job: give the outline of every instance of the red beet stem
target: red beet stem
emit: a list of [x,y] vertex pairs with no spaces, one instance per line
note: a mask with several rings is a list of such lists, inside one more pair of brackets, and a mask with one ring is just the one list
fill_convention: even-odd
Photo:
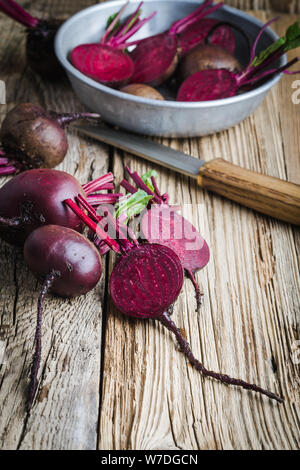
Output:
[[127,1],[119,11],[117,15],[114,19],[110,24],[106,30],[106,31],[101,40],[100,43],[104,45],[106,42],[106,40],[110,34],[114,29],[120,18],[122,14],[127,7],[129,3],[129,1]]
[[82,186],[83,189],[87,196],[94,192],[105,189],[112,190],[114,189],[113,180],[114,182],[114,176],[112,172],[110,172],[104,175],[103,175],[95,180],[94,180],[83,185]]
[[[246,85],[251,85],[263,79],[268,76],[281,73],[286,71],[286,69],[292,66],[300,60],[297,57],[292,60],[280,68],[268,70],[264,72],[259,75],[255,75],[250,78],[247,80],[244,79],[248,76],[247,75],[241,80],[239,81],[239,85],[240,87]],[[294,72],[296,74],[300,72]]]
[[88,203],[92,206],[98,206],[102,204],[111,204],[113,205],[124,195],[120,193],[114,193],[112,194],[90,194],[87,198]]
[[41,360],[41,348],[42,350],[41,337],[42,316],[43,310],[43,304],[45,297],[51,288],[54,282],[60,275],[57,271],[53,271],[46,277],[44,282],[39,296],[38,303],[37,321],[35,337],[35,351],[32,364],[31,375],[31,380],[29,389],[29,393],[27,403],[27,411],[30,411],[33,403],[37,388],[37,377],[40,364]]
[[125,168],[128,173],[131,177],[137,186],[138,188],[143,190],[149,195],[155,196],[153,198],[157,203],[161,203],[162,202],[160,198],[154,193],[149,188],[143,181],[139,175],[138,176],[137,172],[131,172],[131,171],[127,165]]
[[64,202],[96,235],[101,239],[114,251],[120,254],[122,252],[121,251],[117,242],[108,236],[103,229],[87,216],[71,199],[66,199]]
[[233,378],[227,375],[214,372],[207,369],[196,359],[192,352],[189,344],[175,324],[171,319],[167,313],[165,313],[158,318],[160,322],[172,332],[175,336],[180,346],[181,350],[187,357],[191,364],[200,372],[205,376],[213,378],[225,384],[238,386],[243,388],[249,390],[265,395],[269,398],[275,400],[280,403],[283,403],[283,398],[256,385],[248,383],[242,380]]
[[248,68],[250,67],[254,59],[256,54],[256,50],[259,40],[266,29],[274,22],[278,20],[278,17],[276,17],[272,19],[263,26],[257,36],[251,50],[249,63],[247,67]]
[[195,292],[196,304],[196,311],[197,313],[200,309],[202,305],[202,294],[196,281],[194,273],[191,270],[185,269],[185,272],[187,276],[191,281],[194,287]]
[[177,22],[173,24],[169,30],[169,34],[171,35],[178,34],[182,33],[186,28],[196,22],[202,18],[207,16],[217,10],[223,6],[223,3],[220,3],[208,9],[205,9],[212,3],[210,2],[206,3],[208,4],[204,4],[188,16]]
[[123,179],[120,184],[120,186],[121,186],[128,192],[132,194],[135,194],[137,191],[137,189],[129,183],[128,182],[126,179]]
[[38,19],[32,16],[27,12],[18,4],[13,0],[0,0],[0,11],[1,11],[11,18],[29,28],[34,28],[38,25],[39,21]]
[[128,40],[128,39],[136,33],[142,26],[148,22],[156,15],[156,11],[150,15],[146,18],[137,22],[137,24],[132,27],[127,33],[113,41],[112,47],[118,46],[117,47],[123,46],[123,47],[128,45],[124,43]]

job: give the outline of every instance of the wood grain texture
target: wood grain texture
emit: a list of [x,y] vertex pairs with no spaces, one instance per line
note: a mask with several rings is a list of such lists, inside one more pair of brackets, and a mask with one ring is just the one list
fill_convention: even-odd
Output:
[[[300,449],[299,343],[300,337],[299,314],[300,277],[299,272],[300,234],[298,229],[260,215],[198,188],[197,183],[157,166],[159,173],[158,182],[161,190],[169,193],[171,202],[183,204],[183,214],[199,229],[211,248],[211,262],[197,277],[204,295],[204,302],[200,315],[195,312],[195,300],[191,283],[187,280],[175,307],[173,318],[185,331],[195,354],[209,367],[259,384],[285,396],[285,405],[278,406],[267,399],[202,378],[186,361],[170,334],[158,323],[125,318],[112,307],[107,295],[107,278],[89,295],[69,301],[48,295],[45,305],[42,366],[39,376],[39,394],[31,415],[27,418],[24,409],[32,351],[39,286],[24,264],[21,251],[0,242],[0,340],[6,343],[6,363],[0,367],[0,449]],[[235,128],[209,137],[181,140],[162,139],[161,143],[208,160],[219,157],[254,171],[300,183],[299,142],[300,108],[291,101],[293,77],[285,77],[253,115]],[[67,82],[52,85],[41,80],[29,71],[24,59],[24,35],[21,27],[0,16],[0,79],[6,80],[8,106],[0,106],[1,117],[18,102],[30,100],[58,111],[81,110]],[[71,149],[61,167],[84,182],[112,168],[119,183],[123,177],[125,163],[141,173],[153,167],[143,161],[67,131]],[[63,17],[94,2],[84,0],[66,0],[23,2],[34,13],[57,13]],[[276,26],[280,32],[295,18],[284,16]],[[259,8],[252,2],[239,0],[239,6]],[[114,256],[107,257],[108,271],[113,268]],[[259,18],[268,19],[262,12]]]
[[300,226],[300,185],[296,184],[256,172],[251,171],[233,164],[221,158],[210,160],[201,168],[197,179],[199,186],[266,215],[272,216],[279,220]]

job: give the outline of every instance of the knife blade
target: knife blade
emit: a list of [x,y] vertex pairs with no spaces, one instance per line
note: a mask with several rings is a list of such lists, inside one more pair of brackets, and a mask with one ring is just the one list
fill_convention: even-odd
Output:
[[149,140],[141,136],[127,132],[104,127],[87,126],[76,124],[72,127],[90,137],[168,168],[197,180],[199,186],[254,210],[292,224],[300,225],[300,185],[245,169],[219,158],[214,159],[207,162]]

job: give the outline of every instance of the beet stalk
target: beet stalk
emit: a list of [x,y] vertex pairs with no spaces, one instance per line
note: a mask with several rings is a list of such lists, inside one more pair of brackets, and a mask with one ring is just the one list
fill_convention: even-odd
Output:
[[54,50],[54,40],[57,30],[61,26],[62,21],[55,19],[48,20],[35,18],[27,12],[13,0],[0,0],[0,11],[26,27],[26,32],[27,36],[26,43],[26,55],[28,63],[33,70],[44,78],[49,79],[59,79],[64,72],[57,59]]
[[120,18],[128,4],[128,1],[121,9],[107,28],[104,35],[99,43],[83,44],[76,47],[72,50],[71,57],[72,64],[83,74],[103,84],[113,87],[121,87],[127,84],[133,73],[134,69],[134,65],[129,55],[125,51],[127,47],[129,38],[148,22],[157,12],[152,13],[149,17],[142,20],[139,18],[141,11],[142,1],[136,10],[125,23],[124,25],[119,26]]
[[34,399],[37,387],[37,379],[41,358],[41,335],[43,304],[46,294],[50,291],[64,297],[80,296],[92,290],[101,278],[102,270],[101,260],[98,252],[94,245],[82,235],[68,228],[52,225],[48,225],[39,228],[32,232],[25,242],[24,249],[24,258],[30,269],[43,284],[38,301],[37,321],[35,339],[35,351],[32,363],[31,378],[27,405],[27,409],[30,410]]
[[68,150],[68,143],[64,128],[72,122],[81,119],[90,119],[97,120],[101,117],[97,114],[85,112],[83,113],[58,113],[51,111],[47,111],[43,108],[37,105],[30,103],[22,103],[13,108],[6,116],[2,124],[0,131],[0,137],[2,145],[7,157],[13,154],[13,159],[17,161],[20,167],[24,169],[37,168],[43,167],[48,168],[53,168],[62,162]]
[[293,59],[283,66],[278,68],[269,68],[285,53],[300,46],[300,28],[298,22],[294,23],[287,29],[286,34],[265,50],[258,56],[255,55],[258,42],[263,33],[269,25],[277,19],[275,18],[264,25],[257,37],[252,47],[250,61],[246,68],[239,72],[234,72],[224,69],[218,69],[202,70],[193,74],[183,82],[178,92],[177,101],[205,101],[221,99],[236,96],[238,92],[244,88],[251,89],[266,79],[282,73],[291,74],[295,74],[300,72],[290,72],[287,70],[299,60],[298,58]]
[[[166,313],[177,298],[183,286],[183,268],[180,260],[176,253],[170,247],[155,243],[133,244],[128,240],[120,239],[120,225],[115,222],[115,229],[117,236],[116,242],[119,246],[118,252],[121,254],[112,271],[109,283],[110,295],[115,306],[124,314],[142,319],[149,318],[158,320],[174,334],[181,347],[181,351],[185,354],[193,366],[205,376],[209,376],[223,383],[242,387],[246,389],[263,394],[281,403],[283,399],[275,394],[267,391],[256,385],[245,382],[241,380],[207,370],[194,356],[187,342],[180,331]],[[91,229],[94,223],[98,227],[71,199],[64,201]],[[112,242],[104,231],[105,235],[104,241]],[[94,210],[90,208],[89,215],[93,216]]]

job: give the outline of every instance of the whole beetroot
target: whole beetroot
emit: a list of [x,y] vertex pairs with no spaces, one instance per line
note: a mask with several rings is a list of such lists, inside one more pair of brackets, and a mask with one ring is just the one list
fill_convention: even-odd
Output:
[[23,168],[52,168],[58,165],[64,158],[68,149],[68,143],[64,128],[70,122],[80,119],[97,119],[101,116],[91,113],[81,113],[59,114],[52,111],[48,111],[41,107],[32,103],[22,103],[13,108],[6,116],[2,124],[0,132],[0,139],[5,152],[8,156],[12,156]]
[[31,380],[27,405],[29,411],[32,405],[37,387],[37,379],[41,356],[42,343],[41,336],[43,302],[48,290],[63,297],[70,297],[83,295],[93,289],[101,278],[102,272],[102,267],[100,255],[92,243],[82,235],[68,228],[52,225],[48,225],[39,228],[32,232],[25,242],[24,249],[24,257],[26,262],[30,269],[43,284],[38,301],[38,305],[37,322],[35,340],[35,352],[32,363]]

